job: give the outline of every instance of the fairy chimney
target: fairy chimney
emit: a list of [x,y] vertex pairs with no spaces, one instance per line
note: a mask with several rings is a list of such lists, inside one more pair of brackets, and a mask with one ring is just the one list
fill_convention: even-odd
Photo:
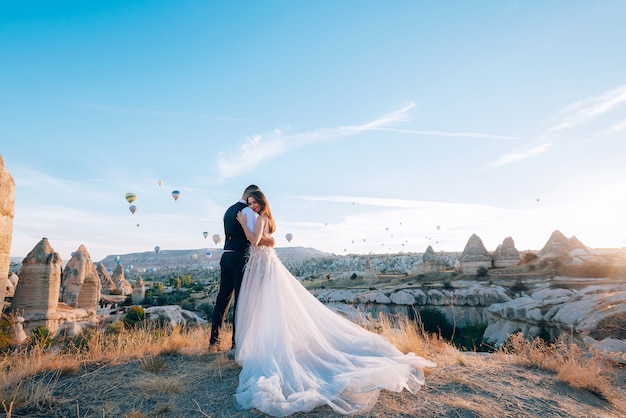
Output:
[[131,285],[125,278],[124,274],[124,270],[122,264],[118,264],[115,269],[112,276],[112,280],[116,287],[116,288],[120,290],[122,295],[127,295],[132,294],[133,289]]
[[63,270],[61,282],[61,301],[72,307],[78,307],[78,298],[82,287],[86,279],[89,278],[91,283],[95,280],[100,281],[97,271],[85,246],[81,244],[77,250],[73,252],[71,258]]
[[101,285],[101,293],[105,295],[110,295],[114,290],[115,292],[116,287],[111,278],[106,268],[101,261],[96,268],[99,278]]
[[459,260],[461,265],[461,269],[464,274],[476,274],[480,267],[488,268],[492,268],[492,260],[491,256],[485,247],[481,239],[476,234],[472,234],[468,241],[463,251]]
[[43,238],[24,259],[18,275],[19,279],[11,305],[11,309],[15,311],[24,310],[24,316],[35,318],[45,319],[57,311],[61,278],[61,269],[62,261],[58,253],[54,252],[47,238]]
[[537,255],[541,258],[557,258],[567,256],[569,256],[571,251],[577,249],[587,253],[588,251],[587,247],[583,244],[575,237],[568,238],[558,230],[555,230],[552,234],[547,242]]
[[513,239],[510,237],[506,237],[502,244],[498,245],[498,246],[493,255],[493,266],[497,268],[502,268],[511,267],[519,265],[520,261],[520,253],[516,248]]
[[0,157],[0,313],[4,306],[4,300],[8,283],[8,278],[10,266],[10,250],[12,239],[14,212],[14,200],[15,184],[13,179],[8,170],[5,166],[1,154]]
[[93,313],[97,312],[98,305],[100,298],[101,283],[99,277],[97,275],[87,275],[84,280],[77,296],[77,307]]
[[140,304],[144,301],[145,297],[145,283],[142,277],[140,276],[136,283],[132,292],[132,303],[136,305]]

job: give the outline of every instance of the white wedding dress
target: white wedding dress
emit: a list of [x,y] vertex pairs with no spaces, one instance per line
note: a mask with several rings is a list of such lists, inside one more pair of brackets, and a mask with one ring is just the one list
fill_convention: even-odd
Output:
[[412,353],[405,355],[383,337],[368,331],[332,311],[319,301],[296,280],[278,258],[273,248],[266,246],[251,246],[248,260],[239,296],[236,317],[236,360],[242,367],[235,397],[239,407],[243,409],[253,408],[273,416],[285,416],[298,412],[307,412],[321,405],[327,405],[340,414],[352,414],[369,411],[376,403],[381,388],[398,392],[406,389],[415,394],[425,382],[422,368],[436,365]]

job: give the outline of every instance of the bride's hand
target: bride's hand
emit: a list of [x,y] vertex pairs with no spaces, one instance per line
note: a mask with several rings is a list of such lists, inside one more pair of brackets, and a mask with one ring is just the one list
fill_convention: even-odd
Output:
[[246,218],[244,214],[240,211],[239,213],[238,211],[236,218],[242,226],[246,224]]

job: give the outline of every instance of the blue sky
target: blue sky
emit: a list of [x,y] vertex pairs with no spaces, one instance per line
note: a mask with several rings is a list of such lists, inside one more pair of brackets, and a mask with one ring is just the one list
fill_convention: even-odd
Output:
[[[462,251],[472,232],[492,251],[509,235],[520,250],[541,248],[555,229],[592,247],[626,247],[626,24],[626,2],[616,1],[269,1],[210,2],[198,1],[26,1],[0,3],[0,153],[16,184],[12,256],[24,256],[45,236],[65,261],[83,243],[96,261],[108,255],[152,250],[215,247],[210,235],[223,233],[221,215],[249,183],[258,184],[268,196],[278,225],[277,246],[306,246],[337,254],[423,252],[429,244],[437,251]],[[136,214],[131,214],[123,195],[136,192]],[[182,193],[177,202],[170,195],[174,188]]]

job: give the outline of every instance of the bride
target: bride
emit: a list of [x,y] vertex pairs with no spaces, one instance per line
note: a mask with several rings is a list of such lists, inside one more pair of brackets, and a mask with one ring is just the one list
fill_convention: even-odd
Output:
[[327,405],[340,414],[352,414],[366,412],[375,405],[381,388],[398,392],[406,389],[415,394],[424,383],[423,367],[435,367],[435,364],[411,353],[405,355],[383,337],[368,331],[332,311],[319,301],[300,284],[280,261],[272,247],[258,244],[262,236],[269,236],[277,229],[268,202],[262,191],[250,192],[247,203],[258,216],[253,232],[247,228],[245,216],[238,214],[238,218],[251,245],[240,292],[235,321],[237,331],[235,359],[242,367],[235,399],[241,409],[253,408],[273,416],[285,416],[298,412],[308,412],[321,405]]

